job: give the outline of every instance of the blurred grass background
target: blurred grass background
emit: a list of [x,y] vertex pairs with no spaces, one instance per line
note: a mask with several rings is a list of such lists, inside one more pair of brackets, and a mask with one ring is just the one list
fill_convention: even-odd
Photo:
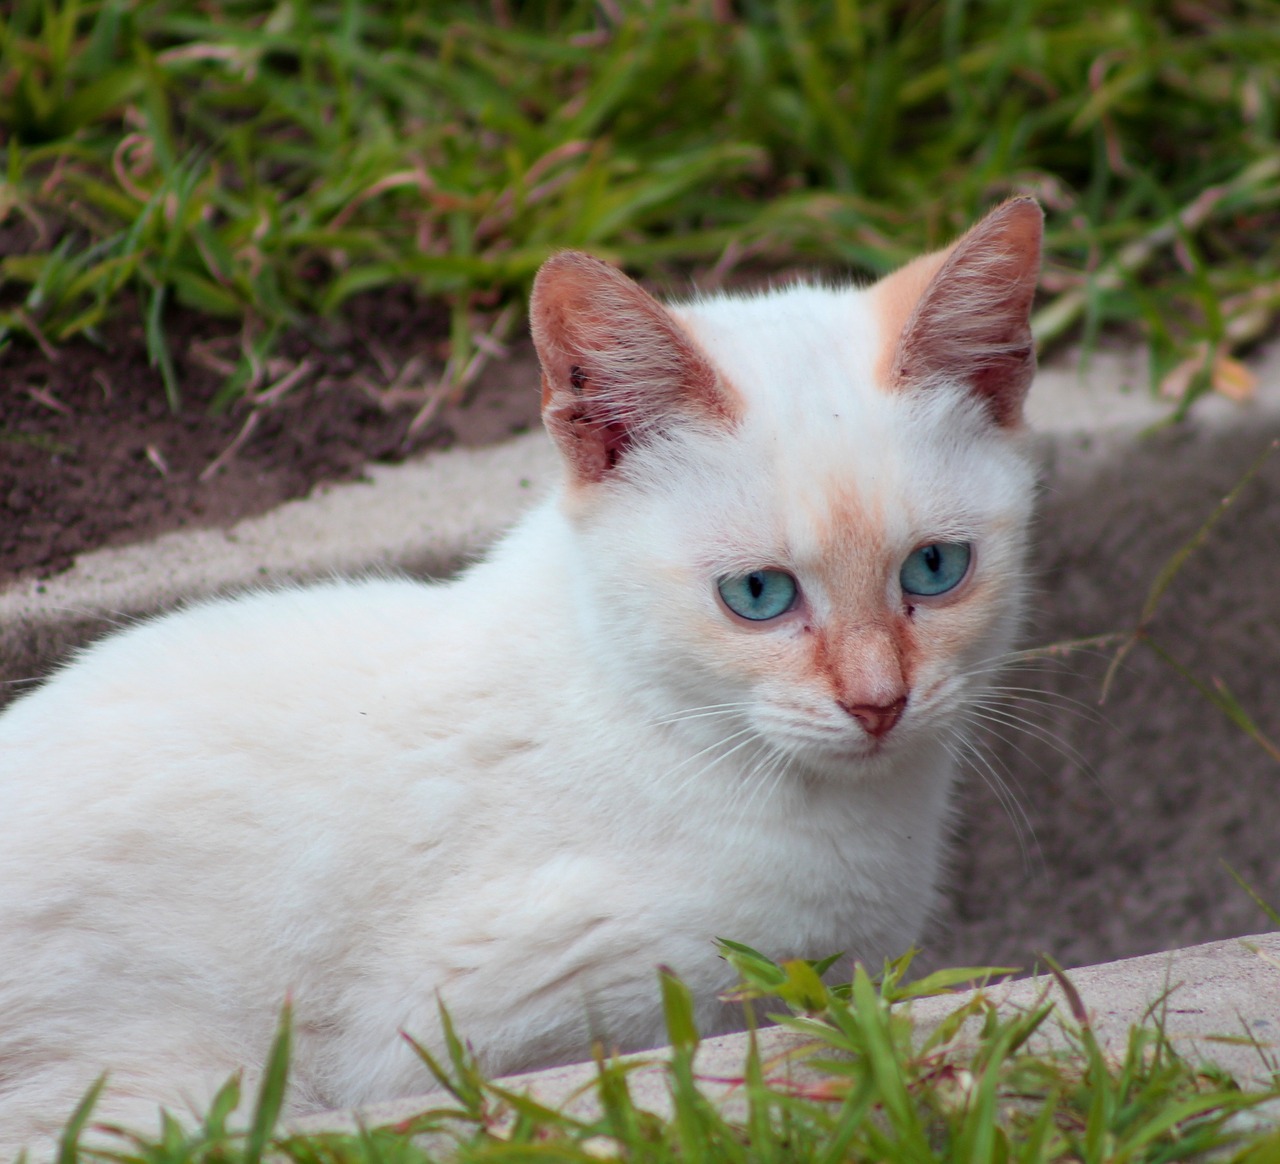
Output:
[[221,403],[242,392],[288,328],[319,336],[354,294],[405,285],[445,306],[452,317],[450,375],[460,375],[477,346],[510,334],[534,270],[557,247],[582,247],[677,289],[808,266],[874,275],[952,237],[992,203],[1018,190],[1038,195],[1048,212],[1048,258],[1036,326],[1042,344],[1116,328],[1139,332],[1152,352],[1153,383],[1185,403],[1206,388],[1247,394],[1249,374],[1234,357],[1274,327],[1280,299],[1280,12],[1276,0],[779,0],[436,0],[10,0],[0,30],[0,348],[35,343],[49,351],[79,335],[94,340],[113,314],[137,312],[174,407],[180,392],[164,321],[175,304],[223,321],[242,340]]

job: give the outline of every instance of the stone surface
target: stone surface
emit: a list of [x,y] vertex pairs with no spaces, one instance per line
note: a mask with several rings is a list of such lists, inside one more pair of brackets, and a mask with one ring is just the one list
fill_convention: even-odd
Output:
[[[1245,1088],[1261,1090],[1274,1085],[1280,1051],[1280,932],[1206,944],[1166,954],[1152,955],[1070,971],[1069,977],[1087,1011],[1090,1026],[1105,1052],[1122,1059],[1131,1027],[1160,1021],[1177,1052],[1190,1063],[1210,1062],[1231,1072]],[[500,1082],[503,1087],[587,1120],[600,1114],[591,1086],[598,1073],[593,1062],[515,1076]],[[1006,1013],[1052,1001],[1056,1012],[1041,1028],[1032,1049],[1063,1045],[1077,1022],[1058,982],[1043,974],[982,989]],[[296,1120],[289,1127],[297,1131],[355,1132],[361,1128],[398,1124],[428,1110],[448,1108],[447,1096],[436,1094]],[[694,1063],[706,1094],[733,1108],[747,1055],[748,1035],[736,1034],[704,1040]],[[757,1032],[758,1046],[767,1077],[796,1083],[817,1078],[800,1054],[813,1040],[790,1030],[774,1027]],[[665,1117],[672,1113],[663,1064],[665,1050],[627,1057],[636,1067],[627,1073],[632,1096],[639,1107]],[[972,998],[973,991],[909,1003],[919,1039]]]
[[399,466],[369,466],[367,481],[322,488],[313,495],[227,529],[172,533],[148,543],[83,555],[73,569],[43,582],[25,581],[0,592],[0,688],[42,675],[70,649],[116,625],[201,597],[256,587],[293,583],[335,574],[354,575],[393,570],[426,576],[446,576],[491,543],[531,502],[547,491],[558,468],[549,441],[541,432],[483,449],[454,449]]

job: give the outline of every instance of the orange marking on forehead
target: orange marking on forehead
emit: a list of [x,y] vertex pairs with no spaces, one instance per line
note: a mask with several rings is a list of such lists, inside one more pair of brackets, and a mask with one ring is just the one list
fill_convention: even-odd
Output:
[[823,542],[829,544],[847,538],[854,532],[870,534],[874,532],[877,524],[878,513],[872,512],[879,507],[870,503],[852,481],[845,479],[831,484],[824,494],[827,502],[824,515]]
[[881,280],[871,290],[871,305],[880,330],[880,346],[873,364],[873,382],[886,391],[892,390],[892,370],[899,342],[916,307],[930,284],[950,255],[949,249],[918,257]]
[[848,475],[833,474],[814,495],[808,512],[813,535],[816,539],[820,569],[830,571],[829,584],[835,586],[853,585],[863,589],[884,570],[881,562],[884,552],[884,499],[875,489],[866,495]]

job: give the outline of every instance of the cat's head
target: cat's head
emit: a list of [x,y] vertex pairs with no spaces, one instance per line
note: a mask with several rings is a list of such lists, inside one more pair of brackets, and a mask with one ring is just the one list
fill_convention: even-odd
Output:
[[579,591],[572,597],[603,663],[653,718],[684,716],[684,729],[768,749],[817,770],[858,768],[945,734],[1012,637],[1023,601],[1024,554],[1034,483],[1021,414],[1036,362],[1028,318],[1037,279],[1042,216],[1034,200],[1017,198],[999,207],[945,251],[922,257],[866,289],[798,286],[748,297],[718,296],[667,309],[618,271],[583,254],[564,252],[544,265],[535,285],[530,318],[543,369],[543,416],[567,470],[561,504],[577,531]]

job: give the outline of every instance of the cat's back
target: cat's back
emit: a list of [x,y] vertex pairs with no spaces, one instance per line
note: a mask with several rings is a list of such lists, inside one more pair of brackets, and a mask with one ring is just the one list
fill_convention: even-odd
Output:
[[0,823],[0,867],[18,865],[38,851],[68,846],[83,848],[86,838],[129,819],[166,825],[211,839],[221,833],[273,830],[278,839],[311,813],[371,812],[370,775],[377,772],[380,791],[392,798],[398,778],[448,772],[448,746],[459,747],[460,727],[467,719],[482,725],[488,713],[484,694],[499,695],[475,638],[486,630],[474,587],[420,583],[405,579],[370,579],[275,590],[207,602],[114,634],[82,651],[68,666],[0,714]]
[[[76,744],[82,740],[98,760],[87,767],[104,771],[104,749],[145,747],[158,757],[178,737],[207,736],[236,722],[249,731],[254,720],[270,720],[277,729],[291,719],[309,720],[312,730],[324,727],[334,706],[356,690],[365,694],[376,677],[399,669],[441,624],[427,615],[447,604],[448,590],[401,580],[372,580],[268,591],[211,601],[117,632],[84,649],[41,687],[19,699],[0,718],[0,789],[11,796],[17,789],[49,786],[47,768],[23,778],[18,769],[56,763],[70,779],[77,765]],[[434,650],[447,650],[447,637],[434,633]],[[344,664],[339,677],[332,668],[335,660]],[[323,712],[311,700],[323,701]]]

